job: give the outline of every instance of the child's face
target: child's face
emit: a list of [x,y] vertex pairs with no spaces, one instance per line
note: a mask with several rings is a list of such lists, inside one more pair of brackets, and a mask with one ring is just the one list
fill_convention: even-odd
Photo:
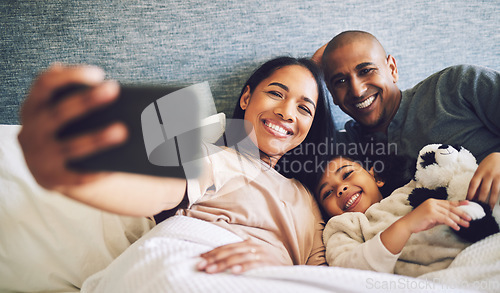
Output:
[[316,194],[319,203],[330,216],[340,215],[346,212],[360,212],[364,213],[371,205],[382,200],[382,195],[379,188],[384,185],[384,181],[377,181],[373,172],[373,168],[369,171],[363,168],[360,164],[346,158],[338,157],[330,161],[320,181]]
[[254,133],[252,138],[260,150],[271,157],[278,159],[285,153],[297,146],[305,139],[312,124],[318,99],[318,91],[316,82],[311,72],[304,67],[297,65],[290,65],[276,70],[272,75],[262,81],[251,93],[248,86],[240,100],[240,106],[245,112],[244,119],[252,124]]

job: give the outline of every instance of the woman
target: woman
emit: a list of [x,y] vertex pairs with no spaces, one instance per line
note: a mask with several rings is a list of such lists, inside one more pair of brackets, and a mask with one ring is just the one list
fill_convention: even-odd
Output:
[[[241,272],[260,265],[324,264],[324,248],[321,238],[322,223],[321,216],[312,196],[299,182],[285,178],[273,169],[281,157],[303,143],[319,143],[333,132],[333,123],[324,91],[320,72],[311,60],[282,57],[267,62],[253,74],[243,88],[237,107],[235,118],[243,117],[254,129],[246,129],[248,135],[260,152],[259,159],[247,155],[243,161],[247,170],[261,166],[260,172],[250,175],[231,169],[233,160],[239,155],[228,149],[221,149],[212,145],[205,145],[207,156],[204,160],[206,172],[196,180],[165,178],[115,172],[77,173],[65,168],[65,162],[121,143],[126,139],[127,131],[123,125],[116,123],[102,130],[86,134],[64,141],[58,141],[54,135],[61,126],[73,119],[114,100],[119,90],[116,81],[104,81],[104,73],[96,67],[54,65],[35,81],[22,111],[23,128],[19,136],[28,166],[39,184],[46,188],[56,190],[83,203],[112,212],[134,216],[152,216],[162,211],[176,208],[183,199],[188,199],[188,207],[179,209],[178,214],[206,220],[224,227],[248,240],[220,247],[203,255],[204,259],[197,268],[211,273],[223,271],[230,268],[235,272]],[[90,90],[76,94],[54,105],[48,102],[52,94],[57,88],[70,83],[82,83],[92,86]],[[233,185],[245,179],[248,184]]]

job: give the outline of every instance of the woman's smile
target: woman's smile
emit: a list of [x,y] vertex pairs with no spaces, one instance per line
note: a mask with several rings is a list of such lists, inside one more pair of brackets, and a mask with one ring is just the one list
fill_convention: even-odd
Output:
[[290,127],[276,121],[273,121],[269,119],[263,119],[263,123],[266,128],[267,131],[273,135],[274,135],[281,138],[285,138],[294,134]]

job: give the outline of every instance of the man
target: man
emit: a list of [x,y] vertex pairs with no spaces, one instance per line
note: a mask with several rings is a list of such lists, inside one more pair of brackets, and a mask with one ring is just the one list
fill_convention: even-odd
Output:
[[471,151],[480,163],[468,189],[467,199],[477,199],[494,206],[500,195],[500,73],[489,69],[462,65],[447,68],[429,77],[411,89],[401,92],[397,86],[398,76],[396,61],[393,56],[387,55],[383,47],[373,35],[362,31],[346,31],[336,36],[313,55],[313,59],[321,65],[324,71],[326,84],[336,105],[355,120],[345,124],[346,133],[340,135],[340,140],[346,142],[377,143],[382,142],[397,145],[397,155],[408,155],[415,158],[422,147],[430,143],[438,143],[460,145]]

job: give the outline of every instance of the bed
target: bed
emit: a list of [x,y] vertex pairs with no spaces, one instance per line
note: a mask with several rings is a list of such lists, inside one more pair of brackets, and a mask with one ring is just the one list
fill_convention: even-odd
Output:
[[[253,270],[239,276],[229,274],[207,275],[193,269],[199,254],[221,244],[238,241],[234,235],[202,222],[176,217],[156,225],[149,219],[118,216],[85,206],[38,186],[28,171],[16,139],[20,126],[18,111],[32,80],[38,72],[54,61],[95,64],[105,68],[110,78],[128,82],[159,83],[176,86],[208,81],[215,99],[210,113],[225,113],[229,118],[240,86],[258,64],[276,55],[310,56],[337,33],[347,29],[362,29],[373,33],[397,59],[402,89],[409,88],[430,74],[447,66],[462,63],[476,64],[500,70],[500,33],[500,2],[487,1],[418,0],[404,3],[394,0],[370,1],[235,1],[229,0],[210,3],[203,1],[47,1],[4,1],[0,3],[0,23],[3,31],[0,40],[0,292],[311,292],[421,291],[432,292],[498,292],[500,288],[500,236],[495,235],[465,249],[448,269],[416,278],[339,268],[298,266],[290,267],[270,267]],[[336,108],[333,114],[340,129],[348,117]],[[175,233],[171,231],[202,231],[198,233]]]

